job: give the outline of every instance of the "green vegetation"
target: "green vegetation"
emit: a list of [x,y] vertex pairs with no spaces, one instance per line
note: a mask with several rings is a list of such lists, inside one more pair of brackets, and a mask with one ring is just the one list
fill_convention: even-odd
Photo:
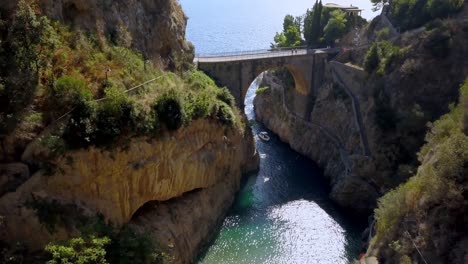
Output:
[[274,43],[270,44],[272,48],[293,47],[307,44],[309,47],[317,47],[326,44],[334,44],[336,40],[342,37],[356,27],[363,26],[367,21],[361,17],[348,15],[336,8],[324,8],[322,2],[317,0],[312,10],[308,10],[304,16],[295,17],[288,15],[284,18],[283,27],[283,32],[277,33],[274,38]]
[[267,86],[262,86],[264,87],[259,87],[256,91],[256,95],[262,94],[269,90],[271,88]]
[[305,40],[308,46],[317,47],[325,44],[332,45],[339,39],[356,27],[360,27],[367,23],[366,20],[358,16],[351,16],[346,14],[340,10],[335,8],[324,7],[321,1],[316,1],[316,2],[312,10],[307,10],[304,20],[304,32],[303,32]]
[[382,75],[385,73],[389,72],[394,65],[397,60],[402,57],[402,53],[399,47],[394,45],[390,42],[386,41],[381,41],[373,44],[366,54],[364,61],[364,69],[369,73],[377,72],[377,74]]
[[180,128],[187,120],[187,116],[185,112],[183,99],[180,94],[173,90],[172,90],[158,98],[155,103],[154,108],[160,120],[166,125],[169,130],[176,130]]
[[304,21],[304,36],[307,43],[310,46],[320,43],[320,38],[323,32],[323,29],[321,25],[322,19],[323,5],[321,1],[320,2],[316,2],[312,10],[307,10]]
[[[33,108],[42,119],[34,119],[40,128],[59,122],[64,123],[53,135],[62,137],[67,148],[81,148],[91,146],[111,146],[121,138],[139,135],[157,136],[161,129],[175,130],[199,118],[212,118],[226,125],[238,124],[237,128],[241,128],[241,119],[233,97],[227,89],[217,87],[213,80],[201,72],[193,70],[184,72],[179,75],[162,71],[144,59],[142,55],[132,50],[118,46],[113,41],[99,40],[92,34],[78,31],[73,31],[57,22],[51,22],[45,17],[36,15],[37,7],[21,0],[17,12],[8,28],[0,22],[0,130],[0,137],[11,134],[19,120],[24,120],[25,109]],[[128,92],[129,89],[149,80],[154,80],[140,88]]]
[[111,223],[106,223],[103,216],[87,217],[77,214],[74,219],[75,225],[81,232],[81,236],[69,240],[56,243],[50,243],[45,248],[45,257],[50,260],[46,263],[87,263],[91,264],[102,263],[141,264],[151,263],[154,264],[165,263],[167,256],[156,246],[148,235],[138,233],[126,226],[119,231],[114,228]]
[[110,239],[106,237],[100,238],[92,237],[88,239],[78,238],[74,238],[68,241],[64,245],[54,244],[50,244],[46,246],[45,251],[49,253],[53,258],[45,263],[50,264],[67,264],[71,263],[90,264],[107,264],[105,246],[110,243]]
[[340,10],[335,10],[330,13],[330,18],[324,29],[324,39],[326,43],[332,43],[337,39],[338,39],[346,33],[346,28],[348,20],[346,18],[346,14]]
[[45,17],[40,17],[36,16],[33,6],[30,6],[23,0],[18,3],[18,9],[12,20],[11,24],[8,28],[6,23],[0,21],[0,93],[0,136],[10,133],[16,126],[21,117],[22,111],[32,102],[37,85],[37,79],[40,69],[49,61],[51,54],[57,44],[58,41],[52,29],[50,21]]
[[274,38],[274,45],[272,42],[271,47],[274,48],[291,47],[300,46],[302,43],[301,30],[302,18],[298,17],[294,18],[294,17],[290,15],[286,15],[284,19],[283,26],[283,32],[279,33],[277,32]]
[[[445,18],[459,11],[463,7],[464,0],[394,0],[390,2],[390,11],[391,9],[390,18],[393,23],[403,31],[421,26],[428,22],[437,18]],[[384,0],[370,0],[373,2],[375,9],[379,9],[383,7]]]
[[[419,159],[421,163],[416,175],[407,182],[387,194],[379,200],[379,206],[375,212],[377,221],[375,243],[396,241],[394,245],[400,244],[399,248],[391,247],[400,255],[404,254],[411,255],[415,247],[404,247],[409,243],[403,234],[406,228],[400,224],[404,221],[414,221],[420,224],[416,228],[424,227],[428,230],[437,226],[443,230],[442,226],[450,226],[452,232],[455,223],[451,222],[467,214],[462,204],[466,204],[466,166],[468,162],[468,137],[466,133],[468,110],[468,79],[460,90],[460,97],[458,106],[452,107],[450,112],[434,123],[426,137],[427,142],[419,153]],[[423,230],[417,230],[415,239],[424,250],[432,247],[430,233]],[[445,216],[439,218],[438,213]],[[441,236],[449,235],[440,233]]]
[[435,20],[425,28],[429,31],[427,36],[424,41],[424,47],[429,50],[434,57],[439,58],[444,58],[448,56],[453,46],[453,36],[454,34],[449,24],[443,22],[439,20]]

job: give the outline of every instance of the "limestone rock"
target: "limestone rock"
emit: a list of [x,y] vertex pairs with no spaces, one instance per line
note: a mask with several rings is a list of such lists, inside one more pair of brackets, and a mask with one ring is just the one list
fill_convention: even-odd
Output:
[[[146,203],[152,201],[166,201],[194,190],[209,188],[228,178],[234,187],[238,188],[241,174],[254,166],[255,152],[251,134],[234,128],[227,128],[208,120],[197,120],[173,133],[168,133],[157,139],[141,138],[131,139],[127,146],[118,146],[109,150],[91,148],[69,152],[56,160],[57,168],[51,176],[39,171],[13,193],[9,193],[0,199],[0,215],[5,216],[5,229],[1,239],[8,241],[23,241],[33,249],[39,249],[47,242],[56,238],[45,230],[34,215],[34,211],[25,205],[33,195],[56,200],[62,204],[74,204],[102,214],[118,227],[129,222],[136,211]],[[214,211],[213,215],[219,216],[222,212]],[[31,232],[36,232],[32,242]],[[235,192],[229,192],[232,197]]]
[[[78,29],[87,30],[97,33],[98,38],[112,37],[110,39],[118,44],[139,49],[145,57],[162,66],[166,63],[169,68],[173,68],[176,59],[186,56],[187,61],[193,61],[193,48],[185,39],[185,30],[187,22],[187,18],[177,0],[119,0],[109,1],[87,0],[60,0],[56,1],[46,0],[38,0],[43,13],[52,19],[61,21]],[[18,1],[0,1],[0,9],[11,15]]]
[[[293,149],[317,162],[319,166],[323,168],[325,176],[329,178],[332,188],[331,198],[342,206],[361,212],[369,212],[373,207],[379,195],[377,190],[365,180],[376,171],[372,160],[363,157],[360,137],[354,121],[354,115],[351,102],[344,91],[340,91],[332,85],[325,84],[319,90],[314,108],[311,114],[311,121],[306,121],[302,119],[292,117],[290,113],[292,108],[288,104],[294,104],[283,97],[291,97],[293,91],[285,90],[279,79],[267,73],[264,82],[271,88],[254,99],[256,118],[277,134],[283,141],[288,143]],[[331,134],[340,141],[344,150],[340,150],[328,134]]]
[[237,178],[233,178],[226,177],[220,183],[208,188],[194,191],[172,200],[163,203],[157,202],[151,203],[140,209],[130,223],[130,226],[142,233],[149,234],[156,242],[169,256],[171,263],[193,263],[193,257],[199,253],[203,245],[215,234],[217,229],[212,227],[219,226],[223,220],[234,199],[234,195],[237,191],[239,187],[239,182]]

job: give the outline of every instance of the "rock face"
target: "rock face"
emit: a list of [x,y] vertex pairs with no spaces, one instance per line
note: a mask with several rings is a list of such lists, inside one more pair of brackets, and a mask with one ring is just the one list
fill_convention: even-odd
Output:
[[[57,167],[53,175],[48,175],[43,171],[39,171],[13,193],[9,193],[0,199],[0,215],[5,216],[1,239],[7,241],[24,241],[31,249],[40,249],[49,241],[61,239],[77,232],[72,228],[60,229],[56,232],[47,232],[37,215],[38,209],[26,204],[39,200],[55,201],[62,205],[77,205],[82,213],[89,215],[100,213],[118,227],[129,222],[137,210],[149,202],[170,200],[195,190],[214,189],[223,193],[219,198],[210,196],[210,191],[199,191],[203,196],[191,195],[195,199],[183,198],[192,210],[204,210],[201,218],[196,214],[192,218],[187,216],[187,221],[199,221],[206,220],[204,229],[194,226],[186,230],[183,222],[173,218],[169,218],[174,229],[185,236],[185,240],[192,250],[180,257],[187,260],[203,240],[199,239],[188,239],[193,234],[188,231],[198,232],[197,237],[207,237],[230,205],[236,191],[238,190],[242,173],[256,168],[258,160],[255,156],[254,144],[250,133],[233,128],[227,128],[207,120],[198,120],[176,132],[166,134],[156,139],[142,138],[131,139],[128,143],[109,150],[92,148],[70,152],[56,160]],[[173,209],[180,215],[191,215],[182,210]],[[31,156],[42,151],[29,151]]]
[[332,186],[331,197],[343,206],[358,211],[370,212],[375,207],[377,198],[406,180],[415,173],[418,166],[417,153],[423,145],[428,123],[432,122],[448,111],[449,105],[457,100],[459,86],[466,77],[466,68],[459,63],[466,61],[468,53],[466,45],[468,35],[464,30],[466,23],[462,21],[450,20],[442,27],[450,36],[451,40],[443,54],[437,53],[438,49],[433,40],[439,38],[441,33],[437,30],[418,30],[404,33],[393,40],[393,44],[401,51],[401,56],[385,69],[385,74],[365,72],[361,67],[366,50],[362,48],[348,50],[326,63],[321,82],[314,87],[316,95],[310,116],[301,119],[294,100],[295,89],[286,87],[279,79],[269,76],[262,85],[272,87],[254,99],[256,118],[277,134],[294,149],[315,161],[322,167]]
[[[58,20],[75,28],[90,31],[96,34],[101,41],[107,38],[121,45],[138,49],[145,57],[162,66],[167,66],[171,69],[175,67],[178,60],[185,60],[190,63],[193,59],[193,47],[185,39],[185,31],[187,19],[180,5],[177,0],[122,0],[112,1],[84,0],[61,0],[57,1],[45,0],[39,0],[38,4],[43,12],[52,19]],[[0,13],[12,14],[17,4],[18,0],[0,2]]]
[[[157,240],[156,242],[169,257],[172,263],[194,263],[194,257],[198,255],[202,247],[214,233],[213,227],[221,226],[220,225],[224,219],[225,214],[232,204],[234,200],[234,193],[238,190],[239,186],[238,181],[226,177],[218,183],[211,187],[194,191],[187,194],[164,203],[156,202],[151,202],[137,212],[129,225],[135,230],[146,233]],[[219,212],[215,215],[213,212]]]
[[286,91],[281,81],[272,75],[266,74],[264,81],[271,88],[256,97],[254,101],[255,111],[257,119],[277,134],[295,150],[317,162],[324,170],[325,176],[329,178],[332,186],[332,192],[330,197],[343,206],[360,211],[369,211],[375,204],[378,194],[377,190],[367,181],[364,174],[356,174],[371,160],[363,155],[360,142],[360,136],[354,122],[353,110],[350,99],[340,100],[347,97],[346,93],[332,84],[326,84],[319,91],[314,108],[311,114],[311,121],[306,121],[291,114],[288,100],[282,101],[293,91]]
[[12,163],[10,164],[0,164],[0,197],[9,191],[14,190],[29,178],[30,175],[28,165],[21,163]]

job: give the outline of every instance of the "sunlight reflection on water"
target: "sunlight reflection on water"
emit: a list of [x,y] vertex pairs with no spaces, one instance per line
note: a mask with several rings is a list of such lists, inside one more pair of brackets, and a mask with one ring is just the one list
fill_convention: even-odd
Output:
[[[359,252],[359,228],[349,222],[337,209],[328,197],[327,184],[324,180],[319,169],[309,160],[297,154],[270,132],[272,139],[267,143],[257,139],[256,143],[261,159],[260,169],[258,173],[248,177],[218,235],[199,263],[204,264],[270,264],[349,263]],[[247,94],[245,104],[245,112],[249,119],[254,119],[253,100],[255,96],[255,91],[258,87],[254,81]],[[254,134],[268,130],[260,124],[254,122],[252,127]]]

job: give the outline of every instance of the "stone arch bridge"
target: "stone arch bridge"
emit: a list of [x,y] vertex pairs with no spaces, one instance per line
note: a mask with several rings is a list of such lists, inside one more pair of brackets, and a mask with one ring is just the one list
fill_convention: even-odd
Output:
[[245,97],[248,89],[252,83],[262,72],[273,69],[283,67],[287,68],[294,78],[295,84],[294,96],[295,108],[298,109],[297,113],[307,119],[314,104],[318,89],[323,80],[326,61],[335,56],[341,49],[331,48],[333,49],[281,49],[219,54],[208,55],[204,56],[197,56],[194,62],[198,65],[198,69],[204,72],[213,79],[220,86],[226,86],[235,97],[237,105],[242,108],[244,104]]

